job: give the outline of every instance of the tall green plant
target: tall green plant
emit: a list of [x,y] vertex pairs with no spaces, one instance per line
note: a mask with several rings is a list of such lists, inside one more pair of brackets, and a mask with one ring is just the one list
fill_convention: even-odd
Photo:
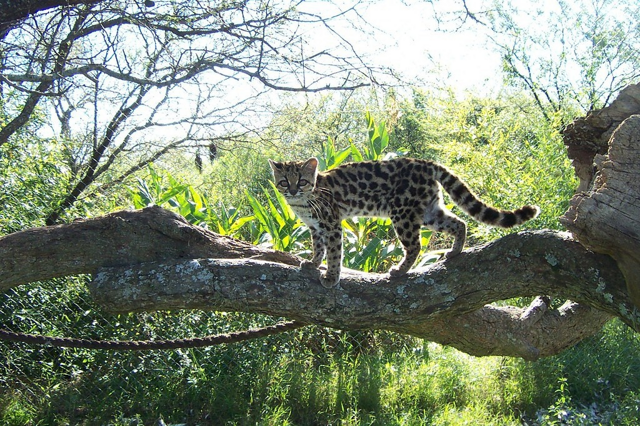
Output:
[[393,231],[391,221],[387,219],[364,218],[360,217],[343,221],[344,239],[344,263],[347,267],[368,272],[380,272],[388,268],[388,264],[402,255],[402,248],[388,240]]
[[221,235],[230,236],[236,236],[244,226],[246,224],[256,219],[252,216],[241,216],[240,210],[232,206],[226,207],[222,202],[215,207],[217,208],[210,209],[210,212],[216,219],[208,222],[211,228]]
[[377,124],[369,111],[367,111],[365,117],[367,124],[368,138],[362,151],[362,158],[365,160],[377,161],[382,159],[383,153],[389,144],[389,135],[384,120]]
[[181,183],[167,172],[159,173],[153,165],[149,165],[147,169],[149,173],[148,179],[137,178],[137,187],[129,189],[131,199],[135,208],[142,208],[151,205],[163,206],[168,204],[171,208],[179,213],[187,219],[190,223],[196,224],[200,224],[209,220],[209,215],[206,197],[195,190],[192,186]]
[[136,187],[128,188],[130,199],[134,208],[142,208],[152,205],[170,208],[185,217],[190,223],[207,227],[222,235],[233,236],[240,236],[245,225],[255,218],[251,216],[241,216],[240,211],[233,206],[228,207],[221,203],[214,207],[209,202],[206,197],[190,185],[183,184],[165,171],[159,172],[152,164],[147,167],[149,174],[146,178],[138,178]]
[[329,136],[319,160],[319,164],[320,170],[328,170],[336,167],[343,163],[350,157],[354,162],[367,161],[376,161],[393,156],[399,155],[396,153],[390,153],[384,154],[385,149],[389,146],[389,135],[385,121],[376,122],[371,114],[368,110],[365,114],[365,120],[367,124],[367,138],[361,148],[358,148],[351,138],[349,141],[349,146],[342,149],[336,149],[334,139]]
[[[143,208],[150,205],[162,206],[163,204],[167,203],[178,194],[184,191],[189,186],[180,183],[167,172],[160,174],[153,164],[147,165],[148,177],[144,178],[137,178],[137,186],[134,188],[128,188],[131,200],[135,208]],[[165,177],[168,182],[165,182]]]
[[267,206],[263,206],[254,195],[248,192],[246,194],[249,204],[253,211],[258,228],[254,234],[256,237],[253,242],[256,244],[266,245],[277,250],[286,251],[303,250],[302,239],[308,239],[309,234],[308,230],[295,215],[287,203],[283,195],[278,191],[271,181],[271,192],[263,187],[263,194],[266,200]]
[[324,146],[324,149],[321,156],[318,157],[319,163],[319,170],[328,170],[336,167],[345,162],[351,153],[351,148],[349,147],[345,148],[341,150],[336,150],[335,146],[335,142],[333,138],[328,137],[327,142]]

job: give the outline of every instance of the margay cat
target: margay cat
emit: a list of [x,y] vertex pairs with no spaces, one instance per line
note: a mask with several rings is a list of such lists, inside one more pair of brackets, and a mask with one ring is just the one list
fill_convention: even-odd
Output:
[[390,217],[405,254],[401,262],[390,270],[390,276],[401,276],[410,269],[419,255],[420,247],[420,229],[422,224],[435,231],[444,231],[453,235],[455,239],[452,249],[447,253],[447,257],[453,257],[462,251],[466,237],[466,223],[445,208],[440,185],[449,193],[452,199],[461,209],[480,222],[499,227],[509,228],[534,218],[539,214],[538,206],[525,206],[513,211],[502,211],[489,206],[477,198],[464,182],[442,165],[426,160],[399,157],[388,161],[348,163],[324,172],[318,172],[318,161],[314,158],[299,162],[277,162],[270,160],[276,186],[285,197],[293,210],[311,231],[313,246],[312,264],[318,268],[327,253],[327,271],[321,278],[321,284],[329,289],[339,282],[342,257],[342,220],[354,216]]

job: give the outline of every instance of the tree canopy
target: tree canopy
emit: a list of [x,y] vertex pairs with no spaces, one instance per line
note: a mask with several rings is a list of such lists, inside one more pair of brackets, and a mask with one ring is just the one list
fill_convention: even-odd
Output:
[[38,107],[56,114],[58,120],[51,138],[63,146],[70,173],[68,191],[46,217],[46,223],[52,224],[106,173],[110,185],[121,181],[149,163],[177,149],[193,152],[214,152],[223,141],[248,140],[257,134],[271,93],[275,91],[306,92],[351,90],[371,84],[374,71],[332,27],[332,21],[358,19],[354,6],[317,13],[310,2],[217,2],[205,4],[182,1],[144,2],[92,1],[86,2],[53,2],[9,2],[2,4],[13,12],[6,15],[6,28],[0,43],[0,75],[4,93],[2,103],[4,122],[0,131],[0,147],[33,119]]

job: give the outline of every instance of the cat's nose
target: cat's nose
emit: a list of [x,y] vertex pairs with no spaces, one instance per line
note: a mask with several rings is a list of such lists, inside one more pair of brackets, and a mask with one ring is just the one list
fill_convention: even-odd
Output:
[[297,194],[298,190],[295,188],[289,188],[289,191],[290,195],[294,196]]

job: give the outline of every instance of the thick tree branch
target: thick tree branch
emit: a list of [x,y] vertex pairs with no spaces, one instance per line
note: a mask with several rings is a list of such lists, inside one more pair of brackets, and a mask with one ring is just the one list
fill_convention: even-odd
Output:
[[69,224],[30,229],[0,237],[0,292],[18,285],[51,278],[81,274],[92,273],[102,266],[129,265],[145,262],[170,259],[210,257],[215,258],[235,258],[246,257],[296,265],[299,259],[286,253],[262,250],[249,244],[216,234],[200,227],[191,226],[184,218],[158,207],[152,207],[139,211],[121,211],[93,219],[79,220]]
[[[100,270],[94,286],[96,299],[110,311],[117,312],[175,309],[202,309],[263,311],[272,315],[311,320],[316,323],[355,329],[372,328],[372,317],[385,323],[418,324],[431,317],[442,315],[451,317],[475,311],[488,303],[519,297],[542,295],[573,299],[621,317],[620,304],[631,307],[622,277],[611,257],[591,253],[564,234],[548,231],[538,231],[513,234],[481,247],[468,250],[456,258],[434,264],[428,268],[414,271],[402,278],[392,279],[386,274],[370,274],[346,270],[336,291],[326,291],[319,284],[317,271],[302,269],[294,265],[282,265],[251,259],[191,259],[155,262]],[[129,292],[138,294],[134,297],[124,295]]]
[[[317,272],[263,261],[236,259],[209,259],[157,262],[129,267],[104,268],[97,273],[91,287],[94,298],[110,312],[188,309],[255,312],[295,319],[304,322],[350,330],[367,329],[384,329],[412,335],[453,346],[473,355],[506,355],[531,359],[556,354],[596,331],[615,314],[631,325],[635,320],[621,274],[610,257],[591,253],[564,235],[544,231],[514,234],[482,247],[468,251],[456,258],[410,274],[405,278],[391,279],[386,275],[351,272],[344,274],[338,288],[326,290],[319,284]],[[538,300],[528,310],[507,306],[485,306],[489,303],[512,298],[540,294],[577,298],[582,303],[568,302],[558,310],[549,310],[547,304]]]
[[[181,218],[165,210],[155,207],[133,212],[119,212],[102,217],[53,227],[32,229],[0,238],[0,288],[4,289],[36,280],[81,273],[93,273],[95,278],[91,288],[95,299],[108,310],[115,312],[193,308],[264,313],[344,329],[386,329],[421,337],[453,346],[475,355],[510,355],[530,359],[555,354],[598,330],[612,316],[618,316],[631,326],[637,322],[620,272],[611,258],[590,252],[564,234],[546,231],[514,234],[482,247],[470,250],[455,258],[412,273],[401,279],[391,279],[387,276],[346,271],[338,288],[327,290],[319,284],[317,271],[301,269],[295,256],[258,248],[190,225]],[[550,309],[539,300],[528,309],[486,304],[511,298],[541,294],[574,300],[557,309]]]

